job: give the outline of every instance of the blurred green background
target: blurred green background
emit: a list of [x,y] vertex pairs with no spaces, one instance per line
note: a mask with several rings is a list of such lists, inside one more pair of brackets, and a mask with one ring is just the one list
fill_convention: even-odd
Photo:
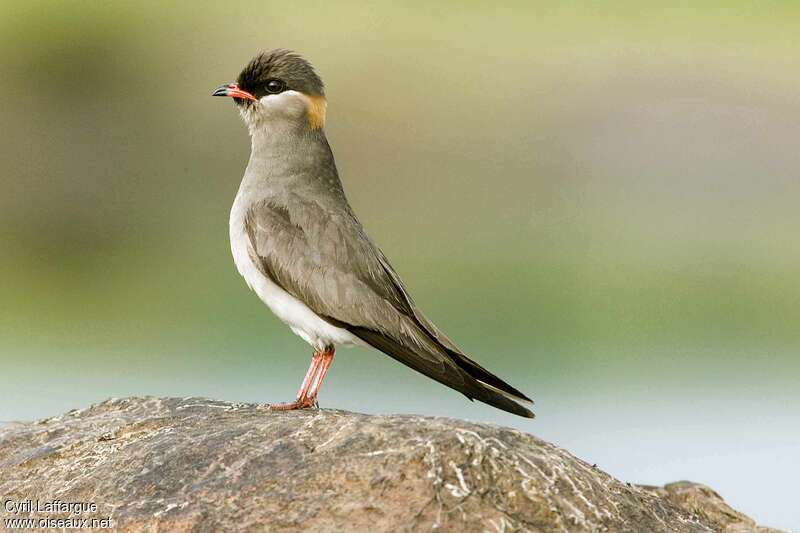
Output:
[[321,395],[322,405],[369,412],[407,412],[453,416],[512,425],[550,440],[626,481],[656,484],[686,478],[712,485],[736,508],[769,525],[800,528],[794,482],[800,475],[800,282],[800,4],[793,2],[691,2],[347,3],[29,2],[0,3],[1,174],[0,181],[0,421],[49,416],[111,396],[154,394],[265,402],[291,399],[307,366],[311,350],[268,312],[238,276],[228,250],[228,212],[249,154],[248,134],[230,102],[209,97],[216,85],[230,81],[259,49],[293,48],[312,60],[328,86],[328,135],[351,202],[425,311],[467,352],[536,399],[537,420],[531,422],[473,403],[366,348],[340,351]]

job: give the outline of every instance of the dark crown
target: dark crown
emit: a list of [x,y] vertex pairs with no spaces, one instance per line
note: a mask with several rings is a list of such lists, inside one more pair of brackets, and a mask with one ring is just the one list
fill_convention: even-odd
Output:
[[278,80],[284,84],[287,90],[295,90],[311,96],[324,96],[324,84],[309,62],[294,52],[283,49],[277,49],[267,52],[263,52],[252,59],[239,75],[237,81],[239,87],[258,97],[263,96],[267,83],[272,80]]

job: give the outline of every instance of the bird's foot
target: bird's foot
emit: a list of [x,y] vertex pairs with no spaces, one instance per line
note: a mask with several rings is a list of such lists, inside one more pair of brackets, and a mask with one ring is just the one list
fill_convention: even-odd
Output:
[[285,403],[269,404],[268,409],[271,410],[278,410],[282,411],[287,410],[293,410],[313,408],[318,408],[318,403],[316,398],[299,398],[293,402]]

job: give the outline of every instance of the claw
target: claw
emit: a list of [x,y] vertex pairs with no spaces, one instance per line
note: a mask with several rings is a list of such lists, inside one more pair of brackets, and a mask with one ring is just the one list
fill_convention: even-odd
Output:
[[270,410],[280,411],[306,409],[316,407],[316,400],[311,400],[307,398],[303,398],[289,403],[283,403],[271,404],[267,407]]
[[331,347],[323,351],[318,351],[313,354],[311,364],[298,393],[297,398],[294,402],[287,403],[271,404],[266,407],[270,410],[280,411],[313,408],[319,409],[319,404],[317,400],[317,395],[322,382],[332,362],[335,350]]

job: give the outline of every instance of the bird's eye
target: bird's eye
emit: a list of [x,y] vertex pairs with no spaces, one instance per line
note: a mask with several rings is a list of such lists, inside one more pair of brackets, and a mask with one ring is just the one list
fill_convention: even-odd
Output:
[[268,93],[273,94],[277,94],[283,91],[285,87],[284,83],[281,80],[273,79],[266,82],[266,89]]

